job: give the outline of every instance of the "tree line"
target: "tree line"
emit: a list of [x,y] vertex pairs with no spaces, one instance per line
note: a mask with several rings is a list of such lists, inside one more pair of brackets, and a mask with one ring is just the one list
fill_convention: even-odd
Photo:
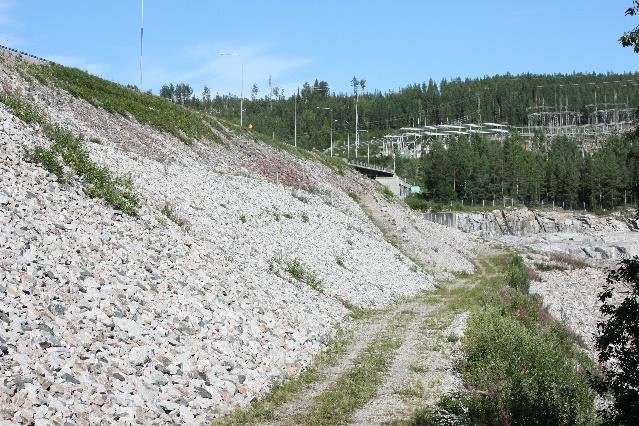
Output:
[[[489,77],[461,79],[445,79],[438,83],[432,80],[385,92],[366,90],[366,80],[355,78],[351,81],[352,91],[348,93],[334,93],[326,81],[320,80],[305,84],[297,91],[285,95],[283,89],[270,86],[262,92],[255,83],[244,103],[244,122],[252,124],[254,130],[288,142],[292,141],[294,132],[294,109],[297,102],[298,122],[298,145],[302,147],[323,149],[328,147],[332,125],[335,141],[345,141],[349,136],[353,140],[355,129],[355,103],[358,102],[359,128],[368,131],[362,138],[369,139],[380,136],[404,126],[419,126],[460,121],[473,122],[496,122],[522,126],[527,125],[528,114],[550,108],[563,111],[568,110],[586,114],[593,112],[596,103],[599,110],[617,104],[628,104],[632,109],[639,104],[639,86],[627,81],[638,79],[639,73],[616,74],[575,73],[544,75],[537,74],[501,75]],[[228,120],[239,122],[240,98],[234,95],[213,94],[207,86],[199,95],[187,84],[165,84],[160,91],[160,95],[175,102],[212,113]],[[327,109],[332,109],[333,122]]]
[[[527,149],[523,140],[515,136],[499,142],[478,136],[451,140],[446,148],[441,141],[435,141],[429,152],[420,159],[400,159],[397,165],[398,174],[422,185],[425,199],[441,203],[458,202],[464,199],[467,204],[481,205],[484,200],[489,207],[494,199],[500,206],[504,200],[538,206],[543,204],[566,208],[595,210],[636,203],[639,199],[639,137],[636,133],[624,136],[612,137],[597,151],[587,153],[577,141],[565,138],[554,139],[551,144],[545,144],[543,139],[536,139],[533,149]],[[388,165],[393,160],[389,158],[376,160]]]

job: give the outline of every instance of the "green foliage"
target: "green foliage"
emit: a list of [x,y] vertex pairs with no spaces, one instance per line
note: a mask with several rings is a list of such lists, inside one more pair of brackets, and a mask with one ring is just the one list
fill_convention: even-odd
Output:
[[[625,33],[620,37],[619,41],[623,47],[633,47],[634,52],[639,54],[639,25],[632,30]],[[628,16],[636,16],[639,12],[639,0],[633,0],[632,6],[627,9],[625,14]]]
[[348,192],[348,196],[354,201],[358,203],[359,203],[360,200],[358,194],[354,192]]
[[527,292],[529,288],[530,283],[530,279],[528,271],[521,256],[516,256],[511,259],[508,265],[506,271],[506,277],[507,283],[510,287],[514,288],[523,292]]
[[82,99],[95,106],[124,116],[132,116],[140,123],[150,125],[177,137],[186,143],[190,143],[194,139],[205,139],[219,142],[220,138],[214,130],[220,127],[216,120],[209,116],[188,109],[156,96],[150,95],[94,76],[81,70],[51,64],[53,65],[32,65],[29,69],[30,73],[42,83],[61,88],[69,92],[72,96]]
[[9,107],[16,115],[27,123],[40,125],[43,133],[52,143],[49,148],[38,146],[28,153],[27,159],[43,166],[46,170],[55,175],[61,180],[65,180],[64,171],[64,165],[70,167],[82,180],[85,194],[90,197],[103,199],[118,210],[130,215],[136,215],[140,202],[129,177],[114,177],[109,170],[92,162],[82,140],[60,126],[49,123],[43,115],[29,102],[16,96],[3,92],[0,96],[0,101]]
[[449,401],[444,405],[420,411],[410,424],[594,424],[597,420],[594,410],[594,393],[590,387],[590,375],[595,367],[582,349],[583,345],[575,335],[562,324],[554,320],[545,308],[541,297],[504,284],[509,281],[509,272],[514,269],[523,276],[524,268],[518,256],[504,255],[491,258],[479,259],[477,267],[482,273],[475,285],[445,290],[447,295],[458,301],[449,305],[452,310],[472,310],[462,345],[463,355],[456,367],[464,382],[465,392],[448,396]]
[[308,214],[306,212],[302,212],[301,214],[301,218],[304,223],[309,223],[310,220]]
[[64,170],[63,166],[59,160],[56,152],[41,146],[36,146],[28,153],[27,158],[30,162],[36,163],[42,165],[48,172],[57,176],[59,180],[63,180],[64,176]]
[[[630,259],[623,259],[617,269],[610,272],[607,282],[599,296],[602,305],[600,309],[604,319],[598,325],[598,334],[596,338],[596,346],[599,352],[599,359],[602,370],[602,375],[598,381],[598,390],[602,396],[613,395],[613,405],[605,414],[611,423],[626,425],[636,424],[639,417],[639,257],[636,256]],[[621,302],[615,302],[616,296],[626,295]]]
[[0,94],[0,102],[9,108],[13,114],[27,124],[42,123],[42,116],[41,114],[34,105],[24,100],[18,95],[5,92]]
[[464,403],[468,408],[468,414],[473,424],[541,424],[566,425],[587,424],[593,420],[594,396],[581,360],[576,357],[567,356],[553,335],[539,335],[511,316],[502,314],[499,308],[493,307],[471,315],[464,342],[464,358],[459,367],[470,392]]
[[286,270],[291,277],[297,280],[305,283],[314,290],[318,292],[323,292],[323,285],[322,280],[318,278],[316,274],[307,268],[299,259],[295,258],[296,259],[289,260],[285,262]]

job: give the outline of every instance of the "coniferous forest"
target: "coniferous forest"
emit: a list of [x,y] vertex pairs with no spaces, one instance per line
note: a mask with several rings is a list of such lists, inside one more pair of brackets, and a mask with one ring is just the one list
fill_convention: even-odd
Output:
[[[424,199],[447,204],[451,202],[458,204],[463,200],[466,206],[491,206],[494,199],[497,206],[513,203],[534,206],[552,206],[577,209],[597,210],[626,205],[635,205],[639,198],[639,139],[634,133],[621,137],[610,138],[600,149],[593,152],[585,152],[577,141],[564,138],[554,139],[552,144],[545,145],[539,139],[534,149],[526,149],[522,140],[514,136],[501,143],[480,137],[452,139],[446,149],[441,142],[435,142],[430,152],[419,159],[396,159],[397,173],[411,182],[422,186]],[[392,158],[381,158],[376,160],[387,166],[392,165]]]

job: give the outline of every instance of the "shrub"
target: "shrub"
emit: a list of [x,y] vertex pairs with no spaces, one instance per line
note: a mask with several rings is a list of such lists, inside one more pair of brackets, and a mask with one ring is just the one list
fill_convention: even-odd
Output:
[[464,342],[465,357],[459,366],[469,391],[465,403],[468,409],[468,416],[473,424],[551,424],[555,425],[583,424],[592,419],[594,395],[590,388],[586,372],[586,361],[582,358],[568,356],[559,348],[554,335],[540,336],[514,318],[502,314],[500,308],[492,307],[471,316]]
[[[614,424],[637,424],[639,417],[639,256],[631,259],[623,259],[617,270],[611,271],[603,290],[598,297],[603,304],[600,309],[604,317],[603,321],[598,324],[598,334],[596,338],[596,346],[599,351],[599,359],[602,370],[602,377],[595,380],[598,392],[604,397],[610,392],[614,398],[613,405],[604,415]],[[611,302],[614,293],[627,295],[618,305]]]
[[527,269],[521,256],[514,256],[510,261],[507,266],[506,271],[506,276],[507,284],[512,287],[521,291],[526,292],[528,291],[530,283],[530,277]]
[[424,199],[422,195],[414,194],[409,194],[404,200],[409,207],[415,210],[422,210],[420,211],[428,210],[431,204],[425,199]]

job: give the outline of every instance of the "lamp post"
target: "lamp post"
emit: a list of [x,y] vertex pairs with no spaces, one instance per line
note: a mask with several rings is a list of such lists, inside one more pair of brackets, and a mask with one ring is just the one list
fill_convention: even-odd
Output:
[[316,107],[316,109],[329,110],[330,112],[330,117],[331,121],[330,126],[330,155],[332,158],[333,154],[333,123],[335,122],[333,119],[333,112],[332,108],[324,107]]
[[[243,106],[243,99],[244,77],[244,64],[242,60],[241,71],[241,84],[240,105],[240,127],[243,127],[243,115],[244,111]],[[233,53],[232,53],[223,52],[218,54],[221,56],[240,56],[239,54]]]

